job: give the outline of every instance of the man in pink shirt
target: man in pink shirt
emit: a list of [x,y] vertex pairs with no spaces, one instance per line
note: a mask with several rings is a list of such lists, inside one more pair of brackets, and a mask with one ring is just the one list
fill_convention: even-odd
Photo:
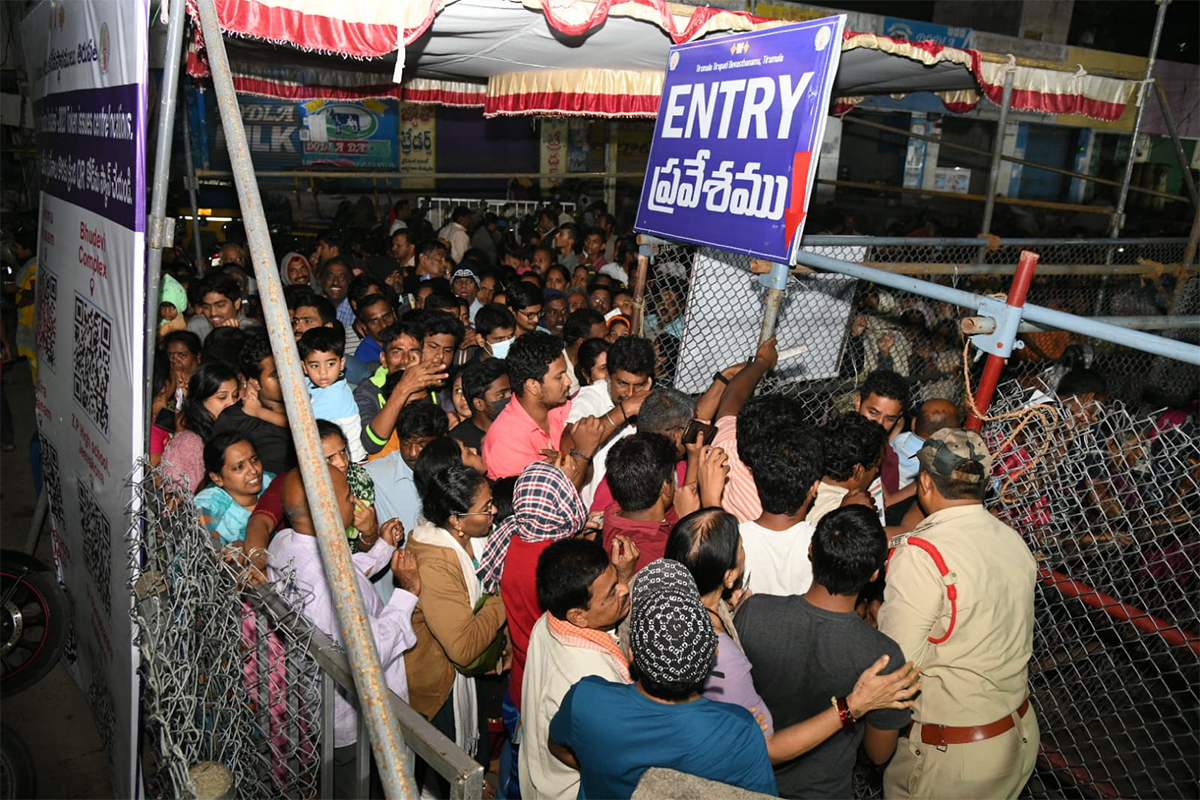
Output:
[[568,397],[570,386],[561,339],[545,333],[534,332],[519,338],[512,346],[506,359],[513,397],[493,422],[483,442],[483,457],[488,466],[488,477],[493,480],[517,475],[532,462],[544,459],[543,450],[559,450],[572,405]]

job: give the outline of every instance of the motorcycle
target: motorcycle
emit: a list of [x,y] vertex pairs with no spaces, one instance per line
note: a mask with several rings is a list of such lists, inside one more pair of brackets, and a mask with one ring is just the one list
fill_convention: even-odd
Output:
[[[30,687],[48,674],[58,662],[66,645],[70,621],[70,612],[68,599],[53,570],[38,560],[19,551],[3,550],[0,554],[0,697],[9,697]],[[0,726],[0,800],[36,796],[36,772],[31,755],[18,735],[7,726]]]

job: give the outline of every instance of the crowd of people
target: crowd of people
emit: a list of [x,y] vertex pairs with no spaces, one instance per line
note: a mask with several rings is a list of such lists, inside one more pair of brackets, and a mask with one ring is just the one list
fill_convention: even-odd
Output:
[[[279,264],[297,353],[274,352],[260,321],[246,247],[229,241],[203,276],[171,264],[164,272],[152,452],[167,490],[193,496],[204,528],[259,575],[289,588],[315,626],[341,640],[290,433],[276,359],[299,358],[388,687],[484,765],[496,766],[495,792],[504,797],[631,797],[646,769],[663,767],[768,795],[849,798],[856,763],[883,765],[886,797],[1015,797],[1032,771],[1039,733],[1025,693],[1032,642],[1034,561],[1021,537],[982,508],[993,459],[979,435],[962,429],[959,407],[944,398],[914,403],[910,379],[883,360],[860,382],[852,410],[814,426],[797,399],[755,392],[779,358],[772,338],[750,359],[722,369],[698,397],[670,388],[661,342],[632,334],[632,245],[600,215],[589,229],[547,210],[531,247],[513,248],[463,208],[434,236],[417,240],[399,208],[386,237],[376,244],[327,231],[311,255],[288,251]],[[339,697],[335,718],[337,796],[351,796],[356,732],[353,707]],[[416,780],[431,795],[448,789],[418,763]]]

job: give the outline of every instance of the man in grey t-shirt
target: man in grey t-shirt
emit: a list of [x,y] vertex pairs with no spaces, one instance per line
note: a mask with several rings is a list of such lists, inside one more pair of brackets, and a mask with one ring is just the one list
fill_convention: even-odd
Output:
[[860,590],[877,577],[885,562],[889,543],[875,511],[857,504],[832,511],[818,523],[811,545],[813,584],[805,595],[786,596],[752,595],[739,609],[734,622],[753,668],[754,685],[772,713],[777,730],[813,717],[833,704],[842,704],[844,729],[798,758],[774,767],[781,797],[800,798],[852,797],[852,771],[860,742],[874,764],[886,763],[895,750],[899,730],[910,722],[909,710],[879,709],[859,717],[844,704],[859,675],[882,655],[890,656],[883,675],[904,667],[904,655],[893,640],[873,629],[854,612]]

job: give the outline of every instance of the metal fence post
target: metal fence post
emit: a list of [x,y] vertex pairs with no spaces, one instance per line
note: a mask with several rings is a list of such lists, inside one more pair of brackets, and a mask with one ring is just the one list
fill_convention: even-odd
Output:
[[984,371],[973,397],[973,408],[968,409],[966,428],[977,431],[982,431],[983,419],[978,415],[985,414],[990,405],[1003,368],[1013,350],[1024,304],[1039,258],[1038,254],[1023,250],[1005,304],[1009,311],[1005,318],[1006,325],[997,329],[995,336],[989,338],[994,346],[990,349]]
[[[1006,131],[1008,113],[1011,105],[1011,100],[1015,75],[1015,66],[1008,66],[1006,72],[996,138],[992,152],[988,178],[983,217],[980,230],[981,235],[989,234],[994,212],[999,170]],[[980,258],[982,260],[985,249],[981,247]]]
[[192,216],[191,223],[193,246],[196,262],[195,267],[198,275],[203,269],[203,256],[199,218],[198,194],[197,189],[198,182],[195,174],[189,114],[187,104],[185,100],[182,118],[183,127],[185,168],[186,172],[185,181],[188,190]]
[[1193,178],[1188,161],[1184,154],[1177,127],[1173,118],[1165,92],[1160,82],[1155,80],[1154,85],[1155,95],[1159,103],[1168,132],[1173,145],[1177,161],[1181,169],[1185,187],[1194,207],[1200,207],[1200,196]]
[[266,322],[284,394],[285,403],[325,571],[352,670],[361,712],[371,733],[371,740],[385,791],[389,798],[410,798],[409,779],[401,772],[403,739],[389,705],[389,692],[366,614],[322,450],[283,297],[283,293],[222,35],[214,0],[196,0],[234,176]]
[[759,276],[760,283],[768,289],[764,311],[764,316],[758,344],[765,342],[775,334],[779,314],[783,300],[786,295],[786,290],[789,277],[789,270],[787,264],[777,263],[772,263],[770,272]]
[[185,0],[171,0],[170,5],[163,80],[160,101],[151,202],[147,222],[146,312],[144,425],[145,440],[148,448],[152,421],[154,356],[157,345],[158,316],[162,251],[169,233],[165,213],[170,174],[170,164],[184,28],[186,20]]

